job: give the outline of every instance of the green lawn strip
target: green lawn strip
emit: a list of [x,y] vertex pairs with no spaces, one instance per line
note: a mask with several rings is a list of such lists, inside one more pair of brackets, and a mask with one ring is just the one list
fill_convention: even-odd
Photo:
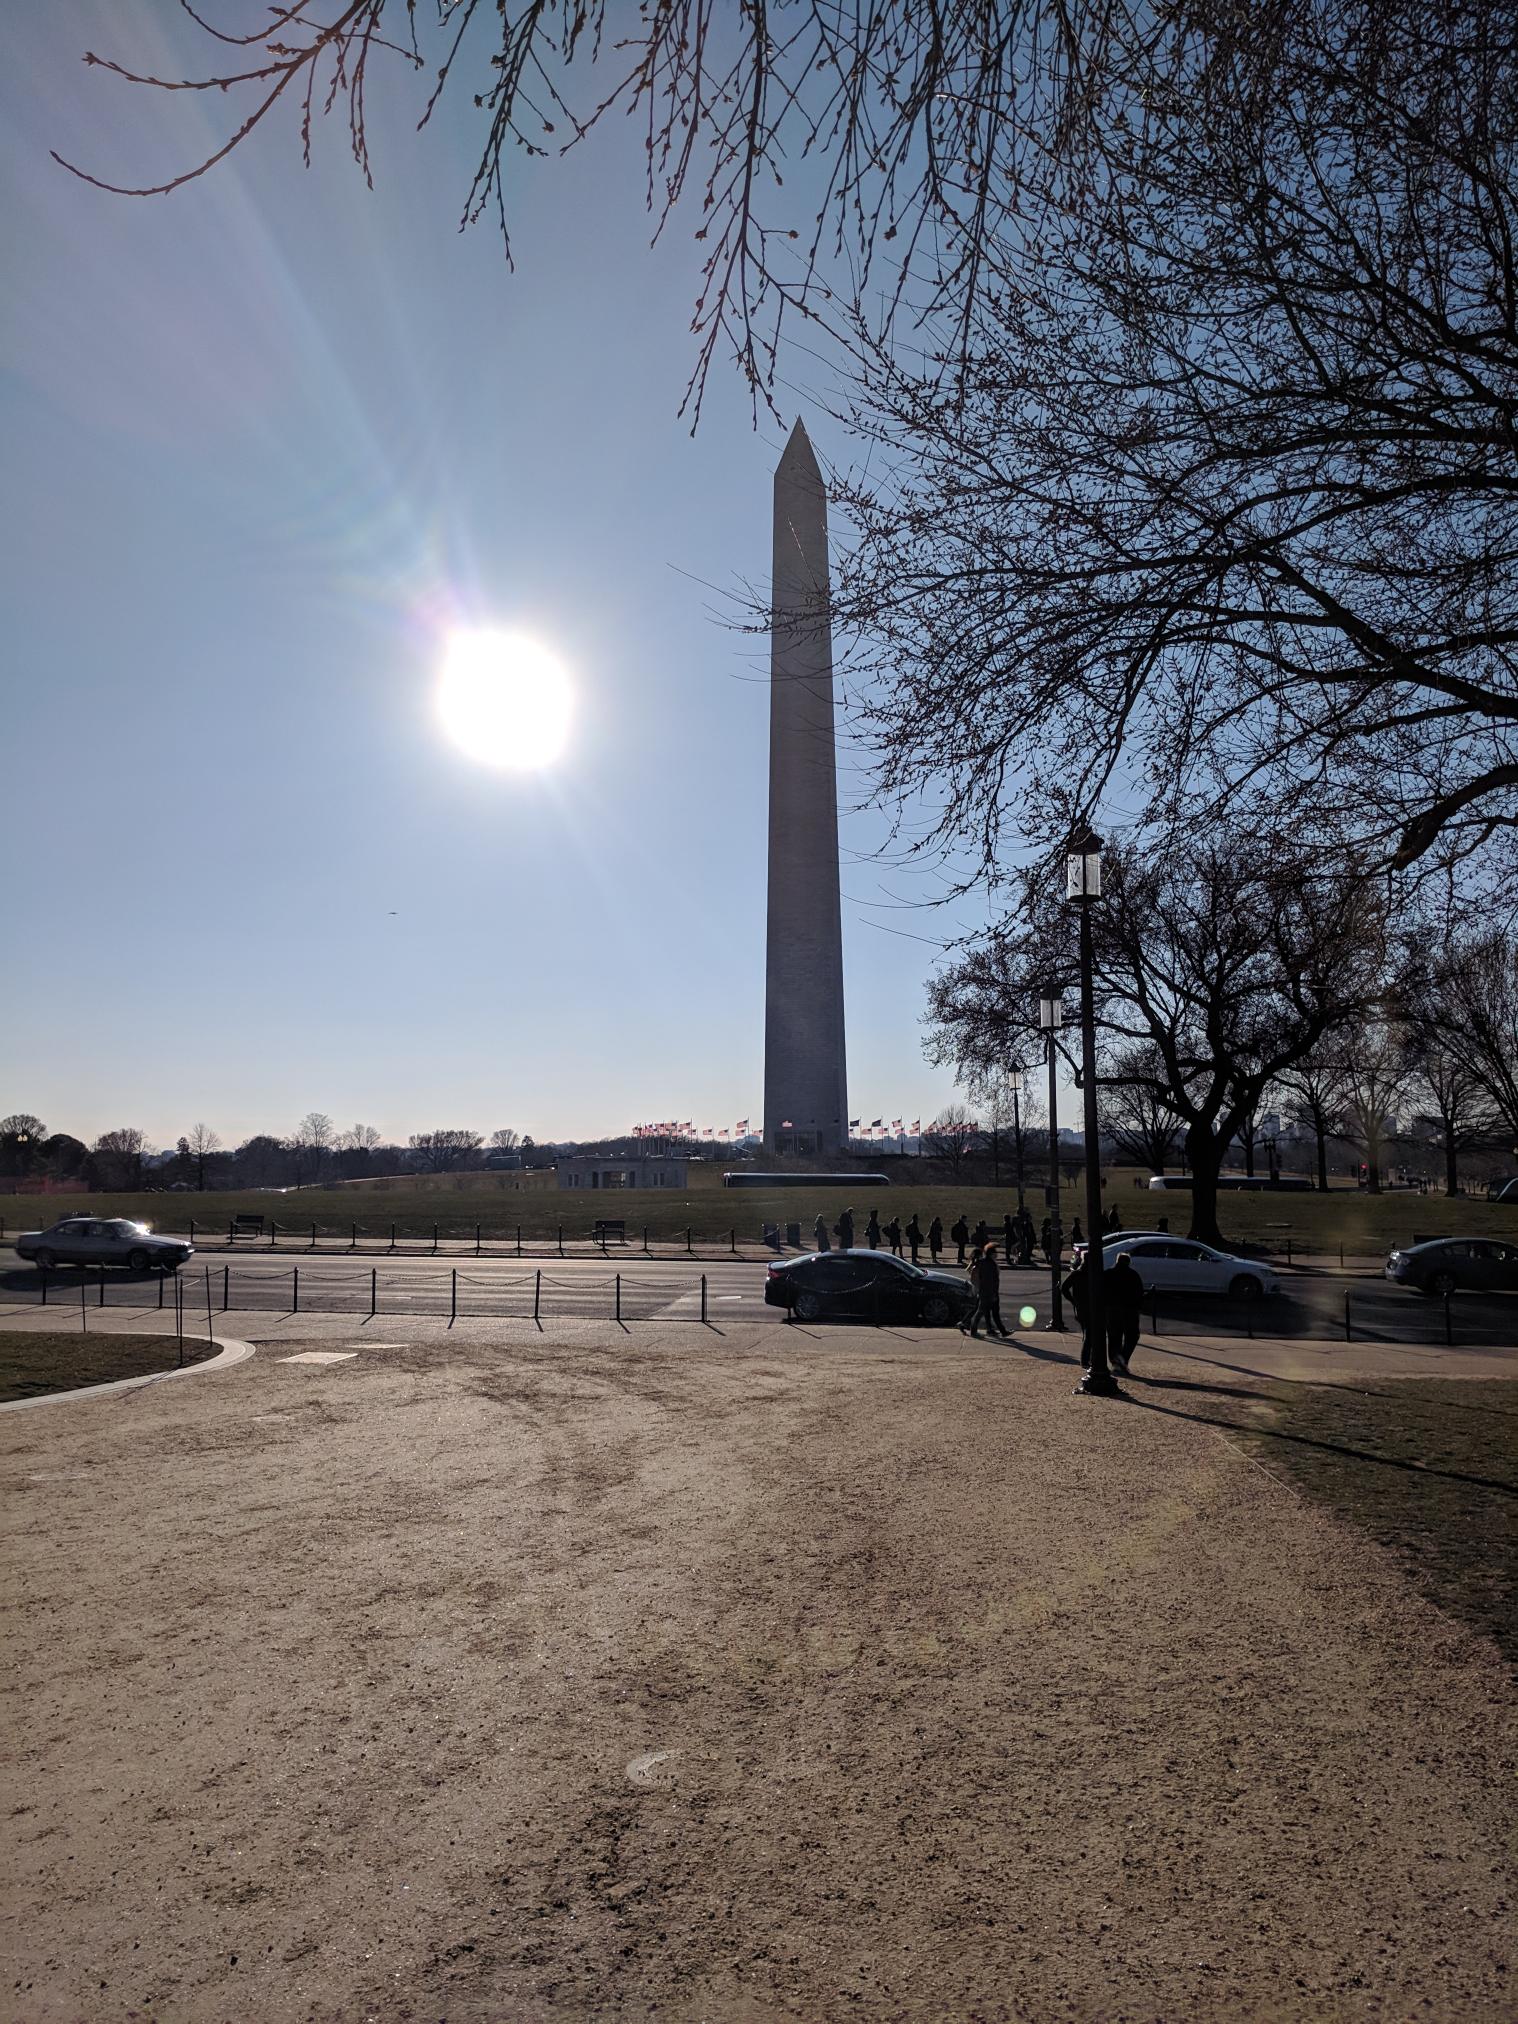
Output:
[[[685,1231],[708,1250],[736,1231],[740,1243],[758,1243],[764,1223],[799,1222],[807,1245],[818,1212],[833,1226],[842,1207],[853,1205],[859,1242],[871,1207],[885,1220],[917,1214],[925,1231],[935,1213],[949,1226],[963,1210],[973,1224],[982,1215],[995,1231],[1016,1201],[1015,1185],[976,1187],[916,1178],[902,1171],[888,1189],[724,1190],[714,1167],[684,1190],[561,1190],[551,1186],[512,1187],[510,1176],[473,1175],[293,1191],[0,1197],[5,1240],[68,1215],[131,1216],[167,1232],[195,1230],[207,1243],[224,1241],[231,1218],[245,1211],[277,1224],[282,1241],[308,1241],[313,1221],[321,1238],[348,1240],[355,1225],[362,1243],[387,1242],[393,1224],[399,1237],[414,1239],[472,1239],[477,1225],[491,1242],[553,1242],[561,1225],[567,1241],[584,1242],[598,1217],[624,1220],[631,1243],[639,1246],[646,1226],[652,1245],[683,1243]],[[1340,1245],[1347,1256],[1377,1256],[1418,1236],[1458,1233],[1518,1239],[1518,1206],[1400,1192],[1371,1198],[1351,1188],[1325,1195],[1224,1195],[1219,1209],[1222,1228],[1229,1241],[1285,1252],[1337,1266]],[[1153,1228],[1162,1215],[1178,1235],[1188,1228],[1191,1204],[1186,1193],[1153,1193],[1133,1186],[1133,1172],[1112,1170],[1104,1198],[1129,1228]],[[1062,1189],[1062,1214],[1067,1237],[1074,1217],[1086,1218],[1083,1187]],[[1045,1214],[1041,1187],[1026,1192],[1036,1223]]]
[[1241,1395],[1201,1390],[1167,1395],[1163,1403],[1229,1423],[1234,1440],[1271,1470],[1396,1554],[1418,1586],[1436,1604],[1493,1637],[1508,1658],[1518,1664],[1518,1380],[1400,1380],[1362,1387],[1270,1384],[1254,1396],[1269,1403],[1264,1414]]
[[[182,1355],[176,1338],[105,1332],[88,1333],[76,1331],[0,1333],[0,1402],[9,1402],[90,1385],[154,1374],[179,1367]],[[182,1360],[185,1365],[204,1361],[216,1347],[200,1339],[184,1338]]]

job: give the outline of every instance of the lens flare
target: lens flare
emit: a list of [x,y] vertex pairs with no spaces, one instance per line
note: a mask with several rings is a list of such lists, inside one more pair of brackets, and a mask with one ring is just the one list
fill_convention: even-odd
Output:
[[1037,1318],[1037,1311],[1032,1305],[1025,1305],[1020,1309],[1018,1318],[1021,1326],[1030,1327],[1034,1324]]
[[545,768],[561,756],[568,738],[572,709],[572,689],[563,667],[547,649],[523,635],[489,629],[454,632],[448,643],[439,679],[437,704],[441,721],[452,740],[473,759],[498,768],[523,771]]

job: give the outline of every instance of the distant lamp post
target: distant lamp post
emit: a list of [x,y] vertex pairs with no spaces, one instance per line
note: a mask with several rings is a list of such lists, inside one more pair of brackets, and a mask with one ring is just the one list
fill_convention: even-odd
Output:
[[1089,828],[1071,839],[1067,853],[1067,901],[1079,910],[1082,1059],[1087,1217],[1086,1282],[1088,1359],[1079,1390],[1089,1395],[1122,1396],[1108,1365],[1103,1276],[1104,1254],[1094,1012],[1094,963],[1090,908],[1101,895],[1101,839]]
[[1051,1305],[1049,1330],[1063,1331],[1063,1315],[1061,1289],[1062,1239],[1059,1186],[1057,1096],[1057,1036],[1063,1025],[1063,1002],[1057,994],[1041,996],[1039,1003],[1039,1028],[1045,1034],[1048,1077],[1049,1183],[1046,1194],[1051,1230],[1049,1249],[1051,1277]]
[[1016,1168],[1016,1181],[1019,1210],[1023,1209],[1025,1202],[1023,1149],[1020,1119],[1020,1101],[1026,1086],[1026,1072],[1021,1064],[1015,1064],[1009,1072],[1008,1084],[1012,1098],[1014,1115],[1014,1145]]

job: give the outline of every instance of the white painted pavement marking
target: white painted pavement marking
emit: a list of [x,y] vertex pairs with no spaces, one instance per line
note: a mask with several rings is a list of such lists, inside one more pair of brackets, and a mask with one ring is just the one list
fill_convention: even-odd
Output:
[[284,1363],[325,1365],[355,1358],[358,1352],[352,1351],[345,1352],[323,1351],[318,1350],[293,1354],[277,1359]]

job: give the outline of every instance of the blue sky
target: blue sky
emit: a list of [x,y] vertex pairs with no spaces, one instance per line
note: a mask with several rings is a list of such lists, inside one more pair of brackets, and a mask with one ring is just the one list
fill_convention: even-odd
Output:
[[[522,166],[512,275],[490,227],[455,231],[472,161],[468,91],[417,137],[418,86],[397,68],[371,86],[377,190],[365,190],[338,117],[319,127],[308,173],[288,121],[173,198],[129,201],[84,187],[48,159],[50,146],[104,175],[143,180],[193,160],[234,118],[229,101],[139,92],[78,60],[87,47],[179,76],[203,71],[208,50],[159,0],[77,0],[15,21],[2,145],[8,190],[4,368],[8,946],[2,1110],[27,1109],[84,1138],[128,1122],[164,1143],[203,1117],[229,1142],[318,1110],[394,1133],[458,1124],[568,1137],[676,1116],[719,1127],[762,1107],[766,709],[763,652],[722,621],[728,592],[768,571],[770,480],[785,428],[751,418],[735,376],[718,374],[694,441],[676,411],[693,360],[694,212],[650,252],[635,133],[618,129],[564,161]],[[926,1120],[954,1093],[920,1058],[923,987],[934,950],[965,918],[881,907],[910,886],[872,856],[886,836],[878,814],[852,809],[843,822],[850,1110]],[[578,718],[565,758],[537,777],[479,769],[437,731],[431,693],[442,637],[454,623],[511,624],[548,642],[575,673]],[[784,406],[805,415],[823,458],[849,455],[808,397],[807,358],[790,360]],[[859,800],[861,775],[846,759],[842,798]]]

